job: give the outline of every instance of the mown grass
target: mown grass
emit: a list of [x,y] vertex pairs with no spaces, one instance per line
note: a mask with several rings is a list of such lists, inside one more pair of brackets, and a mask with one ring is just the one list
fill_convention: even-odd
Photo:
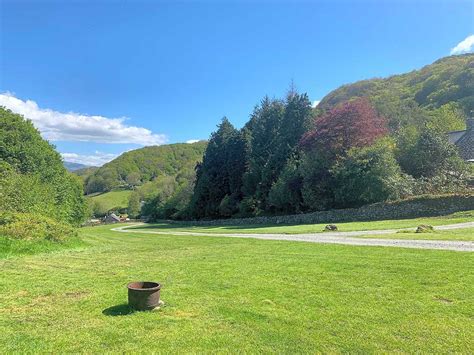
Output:
[[[161,231],[187,231],[211,233],[272,233],[293,234],[314,233],[323,232],[324,227],[331,222],[326,223],[298,225],[241,225],[219,226],[203,225],[205,226],[194,226],[189,224],[169,223],[157,223],[134,227],[130,228],[139,229],[158,229]],[[414,228],[421,224],[427,224],[435,226],[468,222],[474,221],[474,210],[458,212],[445,216],[395,220],[336,223],[339,231],[355,231],[370,230],[391,229]]]
[[[111,232],[109,226],[82,229],[81,234],[89,247],[0,260],[2,275],[0,280],[0,342],[2,352],[206,352],[360,352],[473,352],[474,312],[474,259],[471,253],[396,248],[366,247],[230,238],[174,236]],[[132,313],[126,306],[126,284],[134,280],[155,280],[163,283],[162,297],[166,305],[160,311]]]
[[79,238],[70,238],[65,241],[59,242],[47,240],[31,240],[13,239],[0,235],[0,259],[21,255],[30,255],[42,253],[52,252],[75,248],[84,246],[84,242]]
[[128,201],[129,197],[132,192],[131,190],[116,190],[108,192],[92,195],[89,197],[94,201],[100,203],[103,209],[109,210],[116,207],[122,208],[126,208],[128,205]]
[[402,231],[392,234],[370,235],[360,236],[366,238],[389,239],[398,239],[421,240],[447,240],[470,241],[474,241],[474,227],[472,228],[464,228],[449,230],[435,230],[434,232],[426,233],[416,233],[412,231]]

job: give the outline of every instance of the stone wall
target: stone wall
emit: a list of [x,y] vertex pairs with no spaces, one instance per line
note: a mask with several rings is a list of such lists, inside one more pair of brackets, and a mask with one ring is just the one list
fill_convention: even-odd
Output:
[[474,210],[474,194],[466,194],[464,195],[430,196],[423,196],[401,201],[378,203],[355,209],[344,209],[324,211],[303,214],[279,216],[259,217],[236,219],[207,220],[193,221],[168,221],[172,223],[187,223],[195,225],[241,225],[264,224],[305,224],[328,223],[360,221],[369,221],[393,219],[400,219],[422,217],[439,216],[467,210]]

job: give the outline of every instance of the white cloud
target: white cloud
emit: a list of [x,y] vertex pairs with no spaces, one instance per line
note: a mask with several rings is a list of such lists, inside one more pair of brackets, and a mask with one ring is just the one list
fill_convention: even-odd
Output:
[[140,145],[159,145],[167,142],[167,137],[162,134],[156,134],[146,128],[124,125],[125,118],[109,118],[101,116],[94,116],[75,113],[63,113],[48,109],[39,108],[36,102],[31,100],[24,101],[7,92],[0,95],[0,106],[4,106],[14,112],[22,115],[26,118],[31,120],[35,126],[39,129],[43,137],[51,141],[82,141],[102,143],[132,143]]
[[474,35],[470,35],[467,37],[453,48],[450,53],[452,55],[465,53],[470,52],[473,50],[474,44]]
[[83,155],[75,153],[60,153],[64,161],[83,164],[93,166],[100,166],[114,159],[120,155],[120,154],[105,153],[97,151],[92,155]]
[[187,140],[186,143],[191,144],[201,141],[198,139],[190,139],[192,140]]
[[317,105],[322,101],[319,100],[317,100],[313,102],[311,106],[314,108],[318,106]]

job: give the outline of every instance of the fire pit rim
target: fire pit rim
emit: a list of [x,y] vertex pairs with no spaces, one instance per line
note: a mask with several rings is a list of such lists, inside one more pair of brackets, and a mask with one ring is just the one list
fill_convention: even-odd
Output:
[[[127,289],[135,291],[144,292],[156,291],[161,289],[161,284],[157,282],[149,281],[134,281],[136,282],[131,282],[127,284]],[[139,288],[138,289],[137,284],[151,284],[155,285],[152,287],[142,288],[144,287]]]

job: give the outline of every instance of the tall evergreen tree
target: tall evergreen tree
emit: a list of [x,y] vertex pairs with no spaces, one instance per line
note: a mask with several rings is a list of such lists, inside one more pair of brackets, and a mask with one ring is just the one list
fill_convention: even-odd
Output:
[[258,208],[269,210],[268,196],[273,185],[281,174],[289,158],[297,149],[298,143],[304,133],[308,128],[311,118],[311,104],[306,94],[299,94],[291,90],[284,101],[280,100],[272,100],[267,97],[262,100],[261,105],[255,109],[250,121],[246,127],[250,132],[247,173],[244,178],[244,191],[246,196],[256,199]]
[[191,203],[191,212],[193,216],[198,218],[207,217],[220,217],[220,206],[223,199],[233,199],[235,202],[228,208],[236,210],[238,201],[240,197],[240,189],[244,166],[244,144],[241,138],[239,131],[235,129],[228,119],[224,117],[216,132],[212,133],[202,163],[197,166],[196,185],[195,183],[194,194]]

